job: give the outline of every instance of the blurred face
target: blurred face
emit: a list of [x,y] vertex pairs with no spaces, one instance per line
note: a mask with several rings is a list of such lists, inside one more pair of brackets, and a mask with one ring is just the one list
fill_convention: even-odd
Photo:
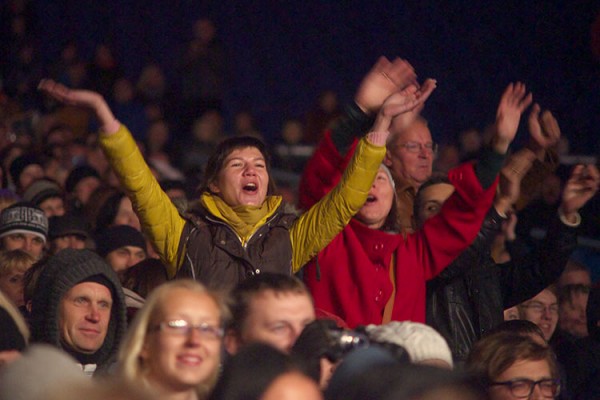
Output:
[[19,307],[24,305],[23,290],[23,276],[25,271],[12,270],[5,274],[0,276],[0,291],[10,299],[15,305]]
[[274,380],[260,398],[260,400],[321,400],[323,397],[316,383],[305,375],[295,371],[283,374]]
[[140,231],[141,231],[141,224],[138,217],[133,210],[131,200],[126,196],[121,199],[117,213],[113,222],[113,225],[128,225]]
[[[432,144],[432,138],[428,127],[423,121],[417,120],[401,132],[394,132],[394,123],[391,128],[392,138],[388,144],[387,149],[387,153],[384,162],[390,169],[396,182],[401,181],[407,182],[417,188],[431,176],[434,156],[433,151],[424,147]],[[412,152],[405,146],[411,143],[415,143],[420,145],[416,152]]]
[[37,259],[41,258],[44,248],[45,242],[40,236],[30,233],[15,233],[13,234],[9,234],[1,238],[3,245],[3,249],[9,251],[19,249],[26,252]]
[[74,189],[74,194],[77,199],[83,204],[87,204],[88,201],[91,195],[100,185],[100,180],[92,175],[88,177],[84,178],[78,182]]
[[307,293],[301,293],[289,292],[277,293],[271,290],[267,290],[254,296],[250,303],[247,317],[242,328],[241,337],[241,343],[261,342],[269,344],[280,350],[288,353],[305,326],[316,318],[311,299]]
[[519,311],[521,319],[525,319],[534,323],[543,331],[545,341],[549,341],[553,334],[556,328],[558,320],[558,304],[556,296],[550,291],[545,289],[534,297],[519,306]]
[[[497,382],[503,382],[515,379],[528,379],[533,381],[537,381],[543,379],[552,379],[550,367],[546,360],[518,360],[494,380]],[[490,394],[491,400],[512,400],[520,398],[513,395],[509,387],[504,385],[496,385],[490,387]],[[539,385],[536,385],[531,396],[525,398],[532,399],[548,399],[542,393]]]
[[63,216],[65,213],[64,203],[62,198],[58,197],[53,197],[45,200],[39,204],[39,208],[43,210],[45,215],[49,218],[53,216]]
[[559,328],[575,336],[580,338],[588,336],[587,320],[586,311],[589,294],[576,292],[572,297],[572,301],[566,301],[561,304],[559,308]]
[[41,166],[37,164],[31,164],[24,168],[24,169],[19,176],[19,182],[20,187],[23,191],[29,187],[33,182],[40,179],[44,177],[44,172]]
[[383,168],[380,168],[369,192],[366,202],[356,215],[358,220],[372,229],[377,229],[383,226],[392,206],[394,199],[394,189],[388,175]]
[[177,288],[166,295],[163,300],[147,336],[140,356],[147,370],[147,380],[169,392],[191,390],[199,384],[212,380],[218,370],[220,361],[221,337],[216,337],[198,329],[193,329],[189,332],[172,330],[165,328],[155,329],[159,324],[171,321],[184,320],[195,327],[201,324],[220,329],[220,314],[218,306],[210,296],[206,294],[194,292],[184,288]]
[[445,201],[451,196],[454,191],[453,185],[445,183],[439,183],[427,187],[419,191],[418,195],[420,200],[419,208],[416,215],[418,226],[422,226],[426,220],[438,214],[440,211]]
[[571,271],[567,271],[563,272],[559,279],[558,283],[557,283],[559,287],[567,285],[576,284],[580,284],[588,286],[591,286],[591,281],[590,272],[583,270],[573,270]]
[[61,334],[61,340],[70,348],[80,353],[87,354],[93,354],[102,346],[109,326],[112,304],[112,296],[110,291],[106,286],[92,282],[82,282],[73,287],[61,298],[59,309],[59,330]]
[[115,272],[121,272],[133,266],[147,257],[146,251],[140,247],[130,246],[124,246],[111,252],[106,255],[106,260],[111,266]]
[[229,206],[234,207],[242,205],[248,205],[261,206],[266,197],[268,189],[269,177],[266,167],[266,162],[261,152],[256,147],[248,147],[234,150],[226,159],[216,181],[209,185],[211,191],[223,199]]
[[82,236],[76,235],[66,235],[52,240],[51,244],[52,248],[53,254],[55,254],[59,251],[67,248],[80,249],[84,249],[86,244],[85,240]]

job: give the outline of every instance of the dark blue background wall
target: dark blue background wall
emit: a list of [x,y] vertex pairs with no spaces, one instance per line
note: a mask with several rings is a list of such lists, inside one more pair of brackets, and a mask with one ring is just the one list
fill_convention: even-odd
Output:
[[599,3],[591,1],[532,0],[528,1],[331,1],[233,1],[205,2],[186,0],[157,1],[145,0],[48,0],[33,2],[40,24],[43,55],[47,60],[55,58],[67,37],[76,39],[88,57],[97,43],[108,38],[113,42],[125,71],[134,78],[146,62],[157,59],[171,75],[176,54],[189,36],[192,23],[199,16],[209,16],[216,22],[221,40],[228,50],[231,67],[226,107],[229,115],[241,107],[250,107],[257,116],[261,128],[270,136],[275,135],[283,118],[302,115],[323,88],[333,88],[347,101],[361,78],[380,54],[408,58],[422,77],[436,77],[439,86],[425,109],[437,141],[451,141],[461,129],[472,127],[481,128],[493,120],[497,101],[507,82],[522,79],[533,92],[536,101],[555,112],[575,151],[588,153],[597,152],[600,121],[600,67],[590,51],[590,28],[599,10]]

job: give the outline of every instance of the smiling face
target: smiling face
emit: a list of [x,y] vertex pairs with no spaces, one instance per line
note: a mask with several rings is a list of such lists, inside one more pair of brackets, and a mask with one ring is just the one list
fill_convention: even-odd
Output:
[[557,298],[552,291],[545,289],[543,291],[531,299],[523,303],[519,307],[519,311],[521,319],[525,319],[534,323],[542,330],[544,337],[547,341],[551,338],[556,328],[558,321],[558,302]]
[[248,205],[261,206],[267,195],[269,180],[269,176],[263,154],[256,147],[246,147],[233,150],[225,159],[222,167],[215,180],[208,185],[212,192],[222,198],[230,207],[234,207],[242,205]]
[[356,219],[363,223],[372,229],[378,229],[384,224],[393,204],[394,196],[394,189],[388,175],[384,169],[380,167],[369,193],[366,202],[356,215]]
[[[197,328],[186,334],[182,334],[165,330],[155,330],[151,324],[140,356],[147,369],[147,377],[149,381],[169,392],[190,390],[201,384],[213,380],[217,372],[220,361],[221,339],[202,335]],[[152,320],[154,327],[163,322],[175,320],[184,320],[195,326],[204,323],[214,327],[220,327],[220,312],[216,303],[208,294],[195,292],[185,288],[178,288],[171,291],[166,295]]]
[[62,341],[69,347],[77,352],[85,354],[93,354],[101,347],[105,339],[110,321],[112,302],[112,296],[110,291],[106,286],[93,282],[83,282],[72,287],[63,297],[60,302],[58,323]]

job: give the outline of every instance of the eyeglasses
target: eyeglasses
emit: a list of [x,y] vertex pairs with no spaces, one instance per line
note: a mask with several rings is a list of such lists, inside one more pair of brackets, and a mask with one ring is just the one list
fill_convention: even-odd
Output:
[[532,310],[536,313],[538,314],[542,314],[547,309],[549,313],[554,315],[558,315],[558,312],[559,308],[557,304],[553,304],[549,305],[548,306],[538,302],[529,302],[531,303],[521,305],[521,307],[526,308],[528,308]]
[[224,333],[223,329],[204,322],[196,325],[189,323],[188,321],[179,319],[180,320],[173,320],[162,322],[155,327],[154,330],[159,330],[172,335],[181,336],[189,336],[193,330],[197,330],[202,338],[206,339],[215,340],[221,339],[223,337]]
[[546,398],[556,398],[560,391],[560,380],[558,379],[547,378],[535,381],[528,379],[517,379],[501,382],[492,382],[490,386],[507,386],[513,396],[519,398],[529,398],[532,394],[536,385],[539,386],[541,394]]
[[416,142],[410,141],[397,146],[402,147],[411,153],[419,153],[423,150],[428,153],[436,154],[439,146],[435,143],[431,142],[423,144]]

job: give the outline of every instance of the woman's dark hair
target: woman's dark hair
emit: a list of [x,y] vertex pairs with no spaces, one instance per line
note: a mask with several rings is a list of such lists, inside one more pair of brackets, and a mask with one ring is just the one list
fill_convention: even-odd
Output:
[[108,197],[101,207],[96,218],[95,225],[95,229],[96,233],[100,233],[113,224],[114,220],[117,215],[121,201],[125,197],[125,193],[118,191],[109,197]]
[[[262,141],[254,137],[245,136],[239,137],[231,137],[224,140],[218,145],[216,149],[207,162],[202,183],[200,188],[200,192],[211,192],[209,185],[215,181],[223,167],[225,161],[230,154],[236,150],[252,147],[258,149],[264,158],[267,171],[270,177],[271,167],[271,158],[266,146]],[[275,191],[275,186],[273,180],[269,179],[267,195],[272,195]]]
[[512,333],[518,335],[525,336],[534,334],[538,336],[545,342],[544,334],[540,327],[534,323],[530,321],[526,320],[515,319],[515,320],[504,321],[491,330],[487,336],[494,334],[498,332],[507,332]]

